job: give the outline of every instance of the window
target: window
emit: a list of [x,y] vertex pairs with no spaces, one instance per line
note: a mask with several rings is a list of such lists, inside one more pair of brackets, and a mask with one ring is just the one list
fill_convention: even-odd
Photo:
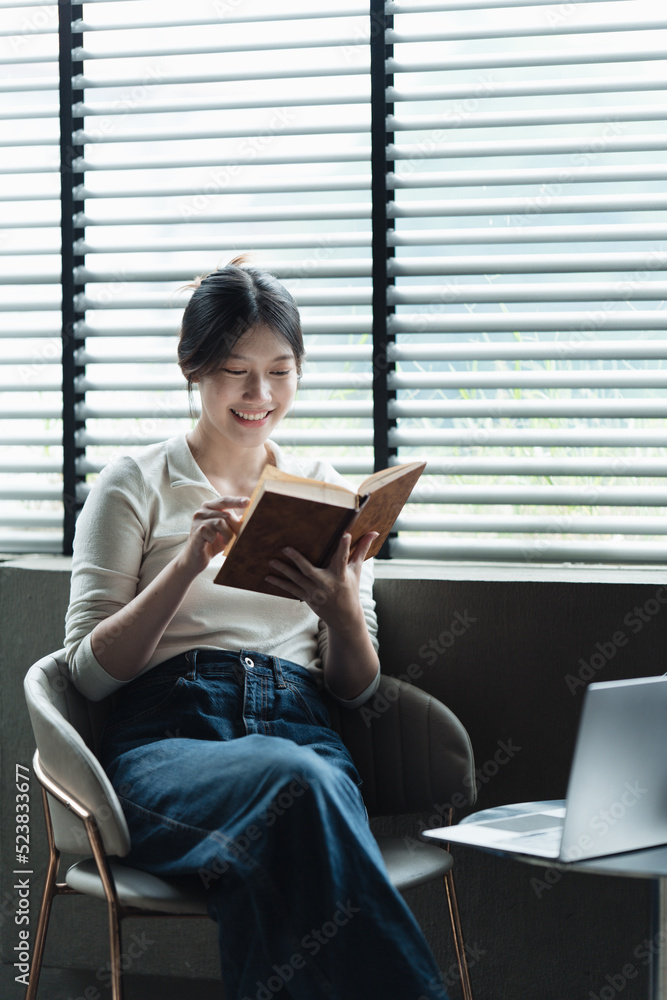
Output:
[[2,181],[0,202],[0,552],[58,551],[62,543],[63,505],[62,471],[63,457],[61,348],[60,219],[58,84],[58,6],[1,5],[0,11],[1,113],[3,128],[0,174]]
[[286,10],[264,0],[175,3],[93,1],[61,7],[60,115],[63,132],[63,359],[55,351],[59,320],[57,148],[57,5],[10,4],[3,88],[12,99],[7,210],[2,304],[5,317],[1,414],[6,423],[1,500],[4,551],[67,550],[87,484],[109,458],[189,427],[187,401],[174,360],[177,325],[191,279],[245,251],[284,280],[301,305],[309,359],[293,416],[283,427],[281,442],[293,449],[322,449],[356,482],[375,467],[420,456],[429,464],[389,546],[393,557],[594,562],[657,562],[667,558],[663,518],[667,400],[664,269],[667,262],[665,84],[667,21],[645,0],[562,3],[480,0],[308,4],[294,0]]

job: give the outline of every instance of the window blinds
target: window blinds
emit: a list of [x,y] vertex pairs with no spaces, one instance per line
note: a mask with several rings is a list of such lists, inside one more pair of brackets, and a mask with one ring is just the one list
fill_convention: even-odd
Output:
[[[354,481],[388,463],[426,457],[429,465],[388,549],[392,557],[537,561],[657,562],[667,557],[663,523],[667,345],[663,315],[666,253],[665,17],[645,0],[581,0],[575,3],[480,0],[308,4],[299,0],[279,9],[267,0],[173,2],[93,0],[80,4],[0,2],[4,134],[0,296],[2,310],[0,552],[69,549],[77,506],[106,460],[191,426],[185,391],[174,360],[178,322],[193,278],[244,252],[285,280],[301,305],[309,359],[294,411],[278,439],[292,450],[322,450]],[[64,187],[58,191],[59,111]]]
[[473,3],[389,3],[385,70],[389,204],[387,224],[391,442],[398,460],[428,454],[429,465],[418,500],[401,519],[402,532],[391,548],[395,556],[555,561],[665,561],[664,518],[667,431],[665,277],[667,262],[665,52],[667,20],[654,5],[639,2],[543,4]]
[[62,543],[62,420],[59,163],[58,88],[58,4],[1,4],[0,9],[0,118],[3,124],[0,139],[0,426],[0,553],[60,551]]
[[93,474],[120,448],[127,452],[190,426],[184,381],[174,363],[178,325],[192,279],[247,251],[250,262],[275,272],[293,292],[301,309],[309,361],[294,409],[278,440],[296,450],[325,446],[343,472],[372,471],[370,348],[370,185],[367,8],[333,3],[315,11],[306,4],[277,12],[269,3],[222,4],[211,17],[211,4],[194,3],[184,19],[182,5],[140,2],[132,4],[86,4],[71,28],[81,41],[73,50],[75,172],[75,289],[77,473]]

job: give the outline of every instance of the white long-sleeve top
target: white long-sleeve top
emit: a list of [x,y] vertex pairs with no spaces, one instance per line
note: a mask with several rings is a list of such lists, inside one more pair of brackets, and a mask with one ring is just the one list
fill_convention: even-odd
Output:
[[[146,448],[137,456],[119,458],[104,468],[89,494],[77,522],[73,556],[70,601],[66,617],[65,645],[71,677],[78,690],[91,700],[100,700],[127,683],[114,678],[99,663],[92,652],[91,633],[98,623],[121,609],[143,590],[183,548],[189,536],[193,515],[203,502],[219,496],[196,463],[183,434]],[[159,642],[145,670],[191,649],[253,650],[297,663],[311,669],[319,668],[327,655],[327,627],[304,602],[217,585],[213,582],[223,558],[220,554],[197,576]],[[344,480],[327,462],[306,460],[285,454],[274,442],[267,442],[278,468],[293,474],[347,485]],[[373,597],[372,559],[362,567],[360,597],[371,639],[377,648],[377,622]],[[380,674],[360,696],[344,704],[354,707],[375,693]]]

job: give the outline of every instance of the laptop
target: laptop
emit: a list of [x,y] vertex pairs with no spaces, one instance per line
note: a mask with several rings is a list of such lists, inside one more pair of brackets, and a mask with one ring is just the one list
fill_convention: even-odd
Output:
[[471,815],[455,826],[423,831],[426,838],[568,862],[611,855],[667,844],[667,676],[590,683],[586,689],[565,800],[519,803]]

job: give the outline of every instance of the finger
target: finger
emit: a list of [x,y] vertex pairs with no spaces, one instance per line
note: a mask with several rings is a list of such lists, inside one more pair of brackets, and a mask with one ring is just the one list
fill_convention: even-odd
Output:
[[225,518],[231,523],[240,523],[242,517],[237,514],[231,509],[217,506],[202,506],[193,516],[194,521],[203,521],[208,519],[215,520],[221,518]]
[[225,518],[219,518],[215,520],[208,519],[202,522],[197,528],[197,533],[208,542],[216,541],[217,539],[228,540],[231,534],[230,527]]
[[361,564],[365,559],[370,548],[373,543],[379,536],[378,532],[373,531],[367,533],[358,541],[351,559],[350,558],[350,563]]
[[243,508],[250,502],[250,498],[245,496],[222,496],[215,500],[205,502],[202,507],[218,510],[230,508]]
[[269,575],[264,578],[267,582],[292,595],[302,601],[304,600],[305,592],[303,588],[292,582],[282,577],[278,577],[271,575]]
[[302,590],[304,586],[308,581],[308,577],[298,568],[289,564],[276,559],[269,560],[269,566],[274,570],[282,574],[290,580],[299,585]]
[[227,512],[224,516],[230,528],[234,535],[238,535],[242,522],[242,518],[236,515],[231,512]]
[[345,532],[341,537],[340,541],[329,563],[328,569],[337,575],[341,574],[347,565],[350,553],[351,535],[349,532]]
[[319,571],[317,567],[313,565],[310,561],[294,548],[290,547],[286,547],[282,551],[285,556],[292,561],[300,572],[309,579],[313,580],[317,579],[317,575]]

